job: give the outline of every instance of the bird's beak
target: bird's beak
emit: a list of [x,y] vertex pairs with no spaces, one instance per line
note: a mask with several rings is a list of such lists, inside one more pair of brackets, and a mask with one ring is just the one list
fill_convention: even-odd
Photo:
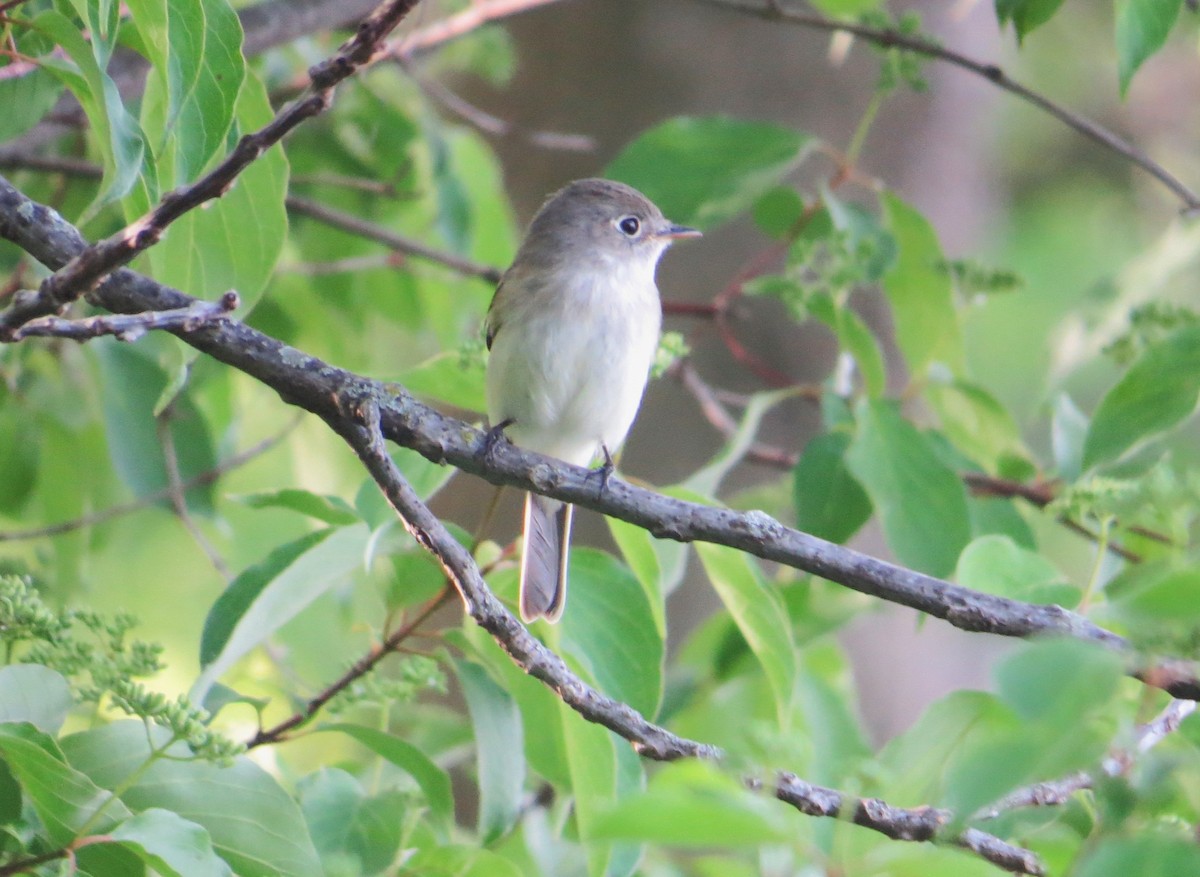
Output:
[[668,224],[657,232],[655,236],[661,238],[671,239],[692,238],[702,236],[702,232],[698,229],[672,224]]

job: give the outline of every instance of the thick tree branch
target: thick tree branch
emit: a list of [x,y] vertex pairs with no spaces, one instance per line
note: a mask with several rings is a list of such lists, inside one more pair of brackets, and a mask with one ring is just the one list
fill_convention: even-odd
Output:
[[756,0],[699,0],[705,4],[743,13],[771,21],[777,21],[825,32],[844,32],[885,48],[895,48],[948,63],[982,77],[996,86],[1039,108],[1075,131],[1121,156],[1154,177],[1182,201],[1186,213],[1190,214],[1200,210],[1200,197],[1164,167],[1149,157],[1143,150],[1095,122],[1051,100],[1042,94],[1013,80],[999,66],[978,61],[943,47],[923,37],[906,34],[894,29],[884,29],[828,18],[820,14],[782,6],[777,0],[761,3]]
[[[437,559],[463,599],[466,611],[479,626],[486,630],[522,669],[548,686],[569,706],[589,721],[601,724],[628,740],[643,757],[666,761],[684,758],[723,758],[719,748],[680,737],[644,719],[637,711],[596,691],[572,673],[558,656],[537,641],[489,590],[471,554],[421,501],[386,451],[377,398],[345,396],[339,416],[325,420],[353,448],[415,540]],[[938,840],[938,831],[948,820],[948,814],[928,808],[901,809],[876,799],[856,799],[839,791],[809,784],[789,772],[779,773],[773,796],[808,815],[834,817],[849,813],[851,821],[897,840],[928,841]],[[1033,875],[1044,875],[1044,869],[1035,854],[973,828],[951,842],[1011,871]]]
[[[535,490],[638,525],[660,538],[721,544],[808,572],[858,591],[941,618],[963,630],[1019,637],[1053,633],[1098,643],[1136,660],[1129,641],[1059,606],[1032,604],[973,591],[863,554],[792,529],[760,511],[743,512],[686,502],[614,479],[601,496],[589,471],[501,443],[484,459],[485,433],[416,401],[404,388],[369,380],[330,365],[226,317],[191,330],[174,332],[192,346],[260,380],[287,401],[333,423],[345,419],[335,400],[348,396],[377,400],[385,436],[430,458],[494,482]],[[86,246],[77,230],[51,209],[31,202],[0,176],[0,236],[12,240],[48,267],[62,264]],[[96,303],[117,313],[184,307],[193,299],[127,269],[119,269],[91,296]],[[1150,665],[1130,663],[1130,673],[1182,699],[1200,699],[1200,682],[1190,662]]]
[[87,248],[40,284],[38,293],[14,296],[12,305],[0,315],[0,338],[10,334],[27,320],[54,313],[94,286],[100,279],[158,241],[169,225],[187,212],[227,192],[244,169],[301,123],[325,111],[331,104],[334,87],[371,61],[387,36],[420,0],[384,0],[359,27],[355,35],[332,57],[309,70],[310,84],[308,92],[282,108],[266,126],[244,137],[222,162],[197,182],[167,194],[149,213],[107,238]]

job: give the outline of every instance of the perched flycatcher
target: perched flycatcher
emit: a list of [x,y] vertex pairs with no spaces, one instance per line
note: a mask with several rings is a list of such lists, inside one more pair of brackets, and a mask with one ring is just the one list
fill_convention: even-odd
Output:
[[[661,255],[675,238],[699,236],[699,231],[670,223],[653,203],[630,186],[598,178],[575,181],[550,197],[536,215],[513,263],[498,285],[486,319],[486,341],[491,352],[487,372],[488,419],[520,447],[582,466],[604,454],[607,464],[628,433],[642,398],[659,339],[662,312],[654,274]],[[543,617],[552,622],[559,620],[565,603],[572,505],[530,492],[525,499],[524,542],[520,571],[520,615],[527,622]]]

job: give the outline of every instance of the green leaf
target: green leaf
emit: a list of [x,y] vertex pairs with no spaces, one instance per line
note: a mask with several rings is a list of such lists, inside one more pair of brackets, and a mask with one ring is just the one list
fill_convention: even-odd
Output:
[[1116,42],[1118,57],[1118,71],[1120,92],[1123,98],[1126,94],[1132,77],[1144,62],[1161,49],[1179,16],[1182,0],[1118,0],[1116,18]]
[[406,741],[383,731],[363,726],[344,723],[323,725],[315,730],[341,732],[356,740],[407,773],[414,779],[424,795],[432,813],[436,828],[446,837],[453,825],[454,805],[453,792],[449,776],[419,749]]
[[959,584],[975,590],[1032,603],[1061,605],[1070,607],[1077,603],[1080,595],[1079,589],[1069,584],[1052,563],[1040,555],[1019,546],[1007,536],[989,535],[973,540],[963,551],[959,558],[955,578]]
[[305,490],[294,488],[286,488],[281,490],[230,497],[235,501],[252,508],[280,508],[292,510],[332,525],[346,525],[355,523],[360,520],[359,516],[344,500],[337,496],[316,494]]
[[616,802],[618,793],[616,753],[613,734],[602,726],[586,721],[560,701],[558,707],[566,756],[570,775],[575,818],[580,836],[584,841],[590,877],[602,877],[608,870],[614,854],[613,845],[599,841],[595,831],[596,824],[603,811]]
[[789,834],[780,809],[771,806],[771,802],[742,788],[735,780],[722,774],[713,766],[703,761],[669,763],[656,773],[645,792],[626,799],[599,818],[593,830],[592,837],[640,841],[685,847],[750,846],[786,842]]
[[766,584],[756,563],[742,552],[731,548],[704,543],[695,543],[695,548],[711,582],[765,673],[775,700],[780,725],[786,727],[791,708],[797,670],[795,648],[790,625],[776,592]]
[[665,606],[661,580],[661,571],[654,544],[655,540],[645,529],[614,518],[605,517],[609,529],[626,562],[641,584],[659,637],[666,640]]
[[1089,427],[1088,420],[1066,393],[1060,393],[1055,397],[1051,426],[1051,441],[1054,461],[1059,476],[1069,482],[1078,478],[1082,471],[1083,447]]
[[[245,62],[241,52],[242,32],[238,17],[224,0],[133,0],[127,5],[155,70],[146,89],[156,86],[166,94],[166,116],[156,130],[147,124],[147,131],[159,141],[155,152],[175,166],[173,176],[160,175],[164,180],[173,179],[172,185],[181,185],[196,178],[210,159],[223,149],[233,118],[237,98],[245,77]],[[152,102],[162,98],[148,94],[145,101]]]
[[[106,788],[130,784],[121,797],[133,810],[165,809],[206,829],[216,850],[239,877],[310,877],[323,871],[298,805],[273,777],[248,758],[239,756],[229,768],[187,758],[188,750],[183,746],[172,747],[170,758],[160,758],[143,772],[138,772],[150,755],[146,729],[140,721],[119,721],[64,738],[63,749],[72,765]],[[156,746],[164,745],[169,738],[164,730],[151,731]]]
[[481,666],[472,662],[455,660],[455,667],[471,717],[475,735],[478,778],[480,797],[478,829],[485,842],[493,841],[507,833],[515,824],[520,813],[525,774],[524,739],[520,713],[512,697],[494,681]]
[[486,412],[484,360],[476,358],[467,358],[456,352],[445,352],[436,355],[401,375],[397,381],[415,395],[469,411]]
[[[152,349],[145,344],[135,346],[102,338],[90,347],[97,356],[104,387],[102,399],[109,452],[121,479],[139,496],[157,493],[168,486],[165,452],[153,411],[169,379],[166,371],[147,351]],[[189,391],[183,390],[175,398],[167,424],[177,460],[180,479],[185,481],[213,470],[217,464],[216,452],[208,422]],[[213,506],[213,486],[209,484],[192,488],[185,493],[189,508],[211,515]]]
[[51,57],[42,59],[43,67],[61,80],[78,99],[95,131],[105,170],[98,200],[102,203],[124,196],[132,189],[142,171],[145,152],[144,136],[137,122],[125,108],[115,83],[98,62],[92,48],[74,23],[58,10],[50,10],[37,15],[32,28],[48,37],[66,52],[73,64]]
[[942,430],[950,441],[968,458],[989,471],[995,472],[1002,458],[1026,455],[1017,424],[1011,413],[982,386],[962,381],[954,381],[949,383],[931,382],[926,389],[925,397],[937,414]]
[[33,664],[15,664],[0,668],[0,723],[11,722],[28,722],[45,733],[54,734],[61,728],[74,701],[66,679],[59,673],[44,666]]
[[629,705],[653,720],[662,698],[663,682],[664,639],[657,631],[646,595],[636,578],[610,554],[587,548],[571,551],[569,576],[571,610],[562,620],[563,646],[568,653],[586,667],[602,692]]
[[930,440],[904,419],[895,405],[887,402],[864,402],[859,408],[859,430],[845,455],[849,469],[866,490],[880,519],[889,546],[903,564],[933,575],[945,576],[953,569],[959,554],[971,536],[965,489],[957,473],[945,465]]
[[1149,347],[1119,381],[1102,398],[1094,414],[1084,443],[1083,460],[1084,469],[1115,460],[1142,442],[1179,424],[1194,411],[1200,391],[1200,326],[1191,326],[1175,332]]
[[814,0],[812,5],[826,14],[835,17],[854,17],[878,8],[883,5],[883,0]]
[[[232,288],[241,296],[241,314],[252,310],[272,274],[287,234],[287,218],[284,206],[288,175],[288,163],[281,148],[269,149],[238,176],[233,188],[219,199],[207,203],[203,209],[190,211],[171,225],[168,235],[147,253],[151,273],[158,282],[184,290],[196,297],[214,299]],[[256,130],[274,117],[264,86],[253,74],[247,77],[237,99],[236,129]],[[133,220],[152,206],[144,197],[128,199],[127,219]]]
[[1002,663],[996,673],[999,694],[1026,721],[1042,720],[1061,723],[1066,726],[1087,716],[1112,698],[1123,675],[1122,657],[1098,645],[1065,638],[1029,642]]
[[204,828],[167,810],[150,808],[123,822],[109,834],[110,841],[126,846],[163,877],[224,877],[232,874],[229,865],[215,853],[210,836]]
[[867,394],[872,398],[880,398],[886,389],[886,365],[877,340],[872,332],[858,315],[847,307],[837,309],[836,324],[834,328],[843,349],[852,356],[863,381]]
[[1035,29],[1051,19],[1064,0],[994,0],[998,22],[1002,26],[1011,21],[1014,25],[1019,42]]
[[795,227],[804,214],[805,206],[803,199],[792,187],[781,185],[769,190],[758,199],[753,206],[751,213],[757,226],[767,234],[775,238],[781,238]]
[[51,842],[58,846],[64,846],[79,836],[82,831],[102,832],[131,814],[120,800],[113,800],[112,794],[97,786],[84,774],[69,766],[55,741],[28,723],[0,724],[0,755],[32,804]]
[[357,525],[334,530],[319,531],[276,549],[261,563],[246,570],[234,580],[213,606],[206,620],[201,647],[202,672],[193,686],[190,696],[196,702],[202,702],[211,685],[235,663],[362,563],[369,535],[366,526]]
[[745,211],[802,160],[812,139],[803,134],[771,124],[741,121],[721,116],[674,118],[644,132],[618,155],[606,170],[606,175],[634,186],[657,204],[668,218],[677,223],[709,229]]
[[921,378],[932,363],[940,362],[956,373],[961,371],[963,359],[961,331],[953,304],[951,276],[942,268],[944,258],[934,229],[919,212],[890,192],[883,195],[883,204],[886,224],[898,247],[898,258],[884,277],[884,288],[892,307],[897,342],[914,377]]
[[[28,72],[21,75],[9,75],[0,79],[0,105],[6,109],[0,116],[0,143],[13,140],[33,127],[53,107],[63,90],[63,83],[49,72],[39,67],[32,67]],[[11,64],[6,73],[12,70]]]
[[869,520],[872,510],[870,497],[846,467],[845,455],[853,436],[841,430],[819,435],[809,440],[793,472],[793,493],[798,528],[821,538],[840,543],[845,542]]

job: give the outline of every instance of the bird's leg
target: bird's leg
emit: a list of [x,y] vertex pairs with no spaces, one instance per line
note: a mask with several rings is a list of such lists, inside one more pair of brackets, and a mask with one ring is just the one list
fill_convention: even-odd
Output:
[[594,469],[589,470],[588,479],[596,475],[599,479],[598,498],[602,497],[608,486],[609,481],[615,469],[615,464],[609,450],[605,444],[601,443],[601,449],[604,456],[604,461]]
[[509,441],[503,431],[515,422],[514,418],[508,418],[491,427],[486,431],[482,455],[482,459],[485,466],[489,467],[493,464],[495,450],[501,443]]

